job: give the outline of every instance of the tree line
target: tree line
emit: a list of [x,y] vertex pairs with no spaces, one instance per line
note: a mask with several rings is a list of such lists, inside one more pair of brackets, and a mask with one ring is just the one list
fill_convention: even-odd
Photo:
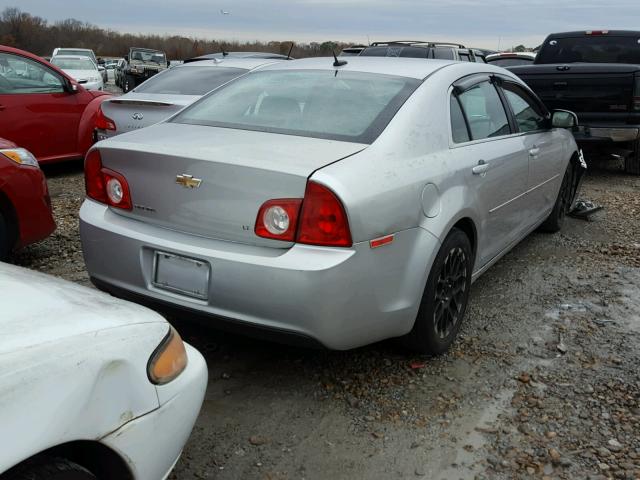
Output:
[[19,48],[43,56],[50,55],[55,47],[91,48],[99,57],[121,57],[127,54],[131,46],[163,50],[171,60],[180,60],[204,54],[225,51],[250,51],[288,54],[293,43],[291,55],[296,58],[331,55],[333,51],[337,53],[348,44],[333,41],[304,43],[295,43],[291,41],[251,42],[244,42],[189,38],[181,36],[151,35],[123,33],[101,28],[95,25],[74,19],[68,19],[51,23],[41,17],[32,15],[15,7],[9,7],[4,9],[0,15],[0,44]]

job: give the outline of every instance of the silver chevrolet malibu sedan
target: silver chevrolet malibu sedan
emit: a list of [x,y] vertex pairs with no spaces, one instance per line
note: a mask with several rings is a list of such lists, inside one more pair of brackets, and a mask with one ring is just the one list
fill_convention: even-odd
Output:
[[313,343],[334,349],[348,349],[391,337],[401,337],[409,348],[436,355],[449,348],[461,326],[473,281],[534,229],[558,231],[577,191],[584,161],[567,127],[575,126],[575,115],[565,111],[549,113],[527,86],[506,70],[485,64],[417,59],[353,57],[347,61],[322,58],[276,63],[227,83],[162,123],[100,142],[85,157],[87,199],[80,210],[82,243],[87,269],[95,285],[114,294],[206,316],[218,325],[237,326],[261,335]]

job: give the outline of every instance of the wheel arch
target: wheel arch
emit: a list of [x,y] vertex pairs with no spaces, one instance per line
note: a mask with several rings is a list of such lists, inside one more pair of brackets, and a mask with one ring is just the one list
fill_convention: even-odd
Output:
[[112,97],[111,95],[101,95],[94,98],[88,103],[83,112],[78,126],[77,139],[78,150],[82,155],[83,157],[94,142],[94,134],[95,118],[99,107],[103,101]]
[[[127,463],[117,452],[97,441],[81,440],[70,442],[53,447],[33,455],[14,466],[9,471],[13,470],[39,457],[60,457],[77,464],[87,469],[101,480],[134,480],[134,477]],[[5,478],[5,474],[0,474],[0,480]]]

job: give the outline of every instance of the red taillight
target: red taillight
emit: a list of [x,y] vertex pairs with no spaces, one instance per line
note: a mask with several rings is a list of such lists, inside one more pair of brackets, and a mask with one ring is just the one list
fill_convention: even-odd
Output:
[[298,229],[297,242],[306,244],[327,246],[350,247],[352,243],[347,216],[342,204],[332,191],[326,187],[317,183],[309,181],[307,186],[300,216],[300,223]]
[[102,110],[101,106],[99,106],[97,112],[95,122],[95,128],[103,130],[111,130],[115,131],[116,127],[115,122],[106,116],[104,114]]
[[259,237],[276,239],[286,241],[294,241],[295,239],[297,225],[299,212],[302,199],[276,199],[265,202],[259,210],[255,226],[255,232]]
[[346,213],[340,201],[331,190],[320,184],[311,181],[307,183],[304,199],[276,199],[267,201],[260,207],[256,221],[255,228],[256,235],[261,237],[321,246],[351,247],[352,242]]
[[102,165],[99,150],[92,150],[87,155],[84,162],[85,184],[86,193],[88,197],[102,203],[108,203],[105,186],[102,174]]
[[86,193],[89,198],[114,207],[128,210],[132,209],[131,197],[127,181],[124,176],[112,170],[102,167],[101,157],[98,150],[92,150],[87,154],[84,165],[85,175],[85,183]]
[[589,31],[585,31],[586,35],[606,35],[610,32],[607,30],[593,30]]

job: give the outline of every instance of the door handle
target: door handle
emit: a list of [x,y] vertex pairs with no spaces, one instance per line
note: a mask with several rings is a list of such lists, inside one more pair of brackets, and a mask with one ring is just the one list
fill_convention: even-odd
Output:
[[484,176],[489,169],[490,168],[490,164],[483,160],[479,160],[477,165],[472,168],[472,173],[475,175],[479,175]]
[[539,154],[540,150],[540,148],[538,147],[534,147],[529,150],[529,155],[531,156],[535,156]]
[[6,110],[5,109],[6,107],[4,105],[0,104],[0,111]]

